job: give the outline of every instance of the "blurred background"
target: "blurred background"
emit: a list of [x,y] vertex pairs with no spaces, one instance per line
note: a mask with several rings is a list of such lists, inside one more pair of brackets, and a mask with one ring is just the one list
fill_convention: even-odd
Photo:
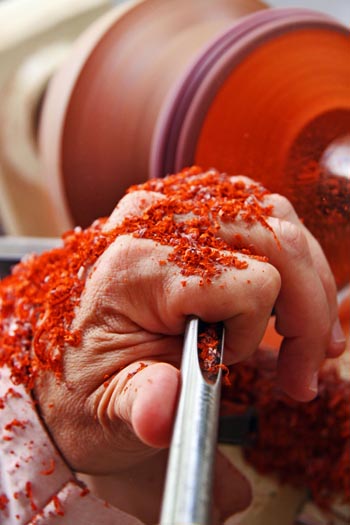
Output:
[[[117,4],[125,3],[121,0],[0,0],[0,232],[10,235],[20,235],[51,236],[55,229],[48,206],[47,197],[41,186],[40,164],[38,157],[38,121],[44,92],[50,78],[67,55],[74,40],[94,21]],[[350,0],[271,0],[264,3],[276,7],[303,7],[320,10],[332,15],[346,25],[350,25]]]
[[334,16],[347,25],[350,25],[350,2],[347,0],[278,0],[270,0],[266,2],[266,3],[274,7],[301,7],[319,10]]

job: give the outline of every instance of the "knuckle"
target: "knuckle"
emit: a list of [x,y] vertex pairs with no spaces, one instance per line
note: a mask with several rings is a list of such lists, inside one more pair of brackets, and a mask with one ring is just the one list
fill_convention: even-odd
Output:
[[328,301],[329,309],[334,320],[337,316],[338,311],[337,296],[337,290],[335,282],[333,275],[326,274],[328,275],[326,277],[325,275],[322,279],[323,284]]
[[268,197],[270,201],[273,206],[273,215],[278,217],[282,219],[290,216],[294,213],[294,209],[291,203],[285,196],[278,194],[272,194]]
[[256,182],[256,181],[246,176],[241,174],[236,174],[238,175],[230,176],[230,180],[232,184],[234,184],[238,182],[242,182],[249,185],[255,184],[254,185],[258,184]]
[[328,315],[325,315],[324,322],[320,322],[319,324],[320,330],[319,332],[322,338],[327,346],[330,338],[331,328],[331,323]]
[[143,190],[138,190],[127,194],[121,199],[110,216],[104,227],[106,231],[110,230],[121,224],[126,217],[135,216],[141,216],[145,210],[157,201],[161,200],[164,196],[156,192],[150,192]]
[[281,285],[281,277],[277,269],[271,265],[268,265],[267,269],[264,273],[264,277],[260,286],[258,295],[259,299],[259,306],[258,304],[259,311],[263,306],[267,309],[272,309],[280,291]]
[[124,210],[128,210],[130,214],[139,214],[145,209],[159,199],[163,198],[163,196],[155,192],[151,192],[143,190],[138,190],[133,192],[126,194],[121,200],[118,206]]
[[254,287],[245,304],[244,313],[252,319],[259,318],[265,315],[270,315],[279,293],[281,286],[281,277],[277,269],[273,266],[269,264],[265,264],[263,269],[255,280]]
[[334,305],[336,305],[337,299],[337,288],[335,278],[330,268],[326,267],[327,268],[321,268],[320,273],[321,271],[321,279],[329,300],[329,301],[334,303]]
[[301,227],[287,221],[281,221],[280,226],[280,237],[279,237],[282,247],[295,257],[301,258],[305,258],[309,256],[309,249],[307,239]]

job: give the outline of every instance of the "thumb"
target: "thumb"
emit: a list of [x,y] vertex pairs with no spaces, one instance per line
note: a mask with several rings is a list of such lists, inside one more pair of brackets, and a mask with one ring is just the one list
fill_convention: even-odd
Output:
[[172,365],[165,363],[147,361],[146,367],[144,363],[134,363],[130,372],[131,365],[120,373],[126,374],[125,385],[120,395],[114,396],[113,409],[113,415],[131,426],[137,437],[148,446],[159,448],[169,446],[177,403],[180,381],[179,371]]

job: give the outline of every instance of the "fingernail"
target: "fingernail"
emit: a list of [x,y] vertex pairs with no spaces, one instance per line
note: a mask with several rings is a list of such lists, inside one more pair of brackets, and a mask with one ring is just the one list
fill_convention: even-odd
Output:
[[332,329],[331,339],[333,344],[339,345],[344,344],[346,340],[342,327],[338,318],[335,322]]
[[318,393],[318,374],[317,372],[313,375],[309,388],[309,390],[316,394]]

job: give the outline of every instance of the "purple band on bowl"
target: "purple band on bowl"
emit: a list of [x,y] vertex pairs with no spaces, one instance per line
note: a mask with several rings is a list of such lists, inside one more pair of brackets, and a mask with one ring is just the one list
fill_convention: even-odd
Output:
[[158,119],[152,143],[149,172],[151,177],[161,177],[168,173],[179,171],[185,166],[193,163],[194,153],[197,138],[208,108],[215,95],[224,81],[237,64],[255,48],[272,37],[289,31],[295,28],[314,27],[327,27],[338,28],[343,31],[348,30],[330,16],[307,9],[282,8],[280,9],[268,9],[245,16],[203,48],[191,65],[187,68],[170,93]]

